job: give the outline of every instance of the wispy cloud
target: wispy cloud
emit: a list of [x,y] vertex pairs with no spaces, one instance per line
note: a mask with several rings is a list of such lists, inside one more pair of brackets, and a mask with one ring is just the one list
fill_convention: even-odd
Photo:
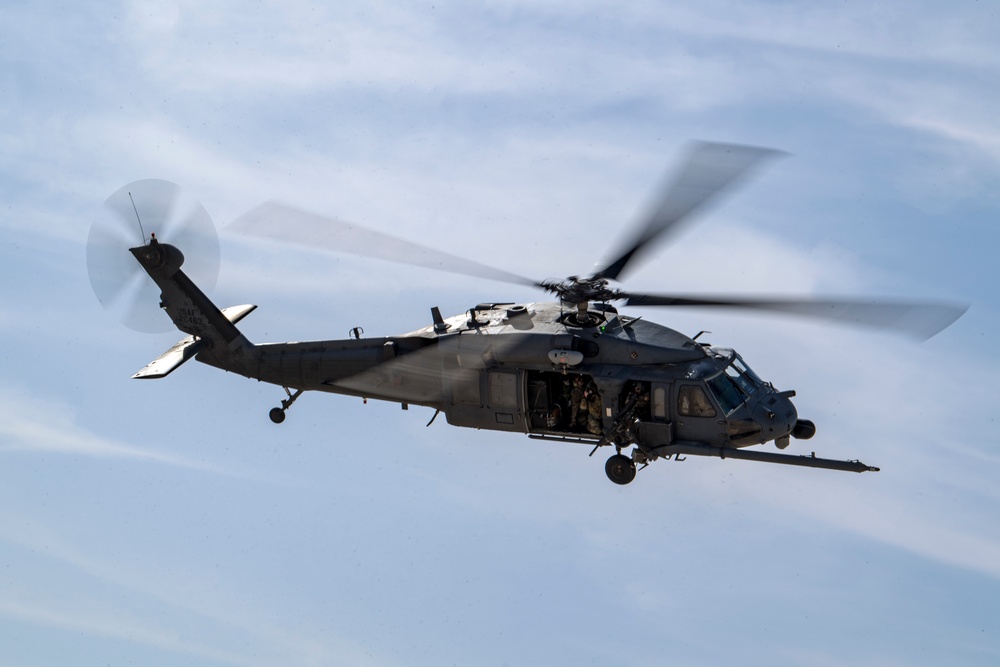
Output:
[[185,468],[202,472],[231,474],[209,463],[195,460],[175,454],[146,449],[116,441],[93,433],[75,423],[74,408],[61,400],[29,398],[8,388],[0,388],[0,452],[11,454],[22,452],[46,452],[125,461],[142,462]]
[[[138,561],[128,556],[129,548],[110,551],[99,545],[87,545],[68,536],[69,531],[48,527],[46,523],[0,509],[0,546],[14,563],[10,571],[19,572],[15,555],[20,550],[31,554],[33,566],[3,585],[4,595],[0,603],[0,616],[39,626],[105,639],[110,639],[225,664],[255,666],[279,664],[310,666],[328,664],[341,658],[353,665],[387,665],[375,652],[334,634],[315,635],[302,628],[292,628],[277,618],[266,605],[246,604],[253,596],[230,588],[219,577],[218,566],[195,561],[183,569],[162,561]],[[51,583],[69,581],[68,589]]]
[[84,609],[70,609],[65,605],[61,606],[20,601],[0,600],[0,616],[50,628],[138,644],[166,651],[234,665],[260,665],[260,661],[252,657],[218,649],[181,639],[170,629],[153,627],[148,623],[137,621],[131,614],[119,613],[107,615]]

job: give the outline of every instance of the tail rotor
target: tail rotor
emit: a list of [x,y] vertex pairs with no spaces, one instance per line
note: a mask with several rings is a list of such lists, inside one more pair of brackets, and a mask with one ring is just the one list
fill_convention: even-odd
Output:
[[158,179],[143,179],[124,186],[106,199],[100,215],[92,223],[87,242],[87,267],[91,285],[98,300],[118,320],[133,330],[151,333],[167,332],[173,328],[171,321],[159,311],[159,290],[129,253],[128,248],[148,243],[151,234],[182,249],[186,256],[185,273],[207,291],[213,289],[219,277],[220,249],[218,235],[210,216],[200,203],[174,183]]

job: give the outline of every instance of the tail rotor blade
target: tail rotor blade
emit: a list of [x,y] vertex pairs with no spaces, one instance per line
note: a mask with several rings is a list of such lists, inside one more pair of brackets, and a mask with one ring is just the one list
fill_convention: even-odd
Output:
[[[180,248],[185,255],[184,272],[205,291],[212,291],[218,279],[220,251],[218,235],[210,216],[198,200],[175,183],[159,179],[146,179],[131,184],[115,193],[109,200],[117,212],[127,208],[135,225],[136,213],[141,218],[147,241],[150,234],[156,233],[157,238]],[[128,191],[125,197],[120,196],[124,189]]]
[[138,265],[128,249],[146,242],[152,234],[181,248],[187,259],[183,270],[206,291],[213,289],[218,279],[220,251],[218,237],[209,215],[199,203],[174,183],[157,179],[145,179],[128,184],[108,197],[100,215],[94,219],[88,236],[87,253],[88,275],[97,300],[117,319],[133,330],[151,333],[165,332],[172,328],[171,322],[159,310],[159,290]]
[[143,274],[130,253],[120,251],[123,247],[127,249],[130,244],[135,244],[138,238],[137,226],[131,231],[135,233],[130,239],[114,216],[105,216],[92,224],[88,237],[86,252],[88,275],[95,294],[101,303],[108,306],[119,298],[121,291],[133,276]]

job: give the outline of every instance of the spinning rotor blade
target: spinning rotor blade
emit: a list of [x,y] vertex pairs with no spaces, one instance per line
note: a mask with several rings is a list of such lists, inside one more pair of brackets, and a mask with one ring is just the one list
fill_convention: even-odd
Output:
[[736,296],[730,297],[712,297],[638,294],[628,293],[626,306],[670,306],[732,308],[772,312],[814,318],[841,323],[873,327],[907,335],[921,341],[930,338],[949,326],[968,310],[968,305],[952,303],[943,303],[869,300],[865,301],[854,301],[838,299],[802,299]]
[[693,145],[677,174],[664,190],[644,224],[637,226],[632,238],[621,250],[617,258],[608,263],[595,274],[593,278],[605,278],[618,281],[624,275],[629,264],[653,241],[678,228],[683,220],[733,186],[761,163],[763,159],[780,154],[780,152],[765,148],[728,144],[699,142]]
[[393,262],[435,269],[447,272],[536,287],[537,281],[485,265],[473,258],[464,258],[352,224],[308,212],[276,202],[266,202],[238,218],[225,228],[246,235],[335,252],[371,257]]
[[105,201],[102,213],[93,222],[89,233],[86,252],[88,273],[94,292],[101,304],[128,327],[141,332],[160,333],[174,328],[169,319],[159,311],[159,290],[127,250],[147,242],[151,233],[155,233],[159,239],[177,246],[187,257],[183,270],[206,292],[214,288],[218,277],[220,252],[218,236],[208,214],[201,205],[172,182],[156,179],[146,179],[131,183],[118,190]]

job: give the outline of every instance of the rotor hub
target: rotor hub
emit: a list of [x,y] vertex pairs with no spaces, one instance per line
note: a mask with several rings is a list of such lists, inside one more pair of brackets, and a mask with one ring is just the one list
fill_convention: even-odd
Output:
[[586,312],[589,302],[596,301],[600,302],[611,301],[626,298],[625,294],[619,290],[608,287],[608,280],[601,278],[580,278],[576,276],[571,276],[562,282],[548,281],[540,283],[541,287],[559,296],[562,301],[575,304],[581,312]]

